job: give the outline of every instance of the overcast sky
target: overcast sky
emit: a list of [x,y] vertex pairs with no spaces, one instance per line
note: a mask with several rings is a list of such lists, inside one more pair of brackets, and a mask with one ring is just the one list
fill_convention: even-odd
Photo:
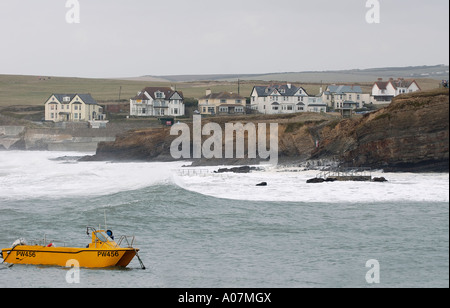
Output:
[[380,0],[380,24],[370,24],[366,22],[366,0],[166,0],[162,1],[146,0],[78,0],[80,7],[80,24],[68,24],[65,17],[70,8],[66,8],[67,0],[0,0],[0,74],[10,74],[91,77],[133,77],[145,75],[263,73],[331,70],[399,66],[449,64],[449,0]]

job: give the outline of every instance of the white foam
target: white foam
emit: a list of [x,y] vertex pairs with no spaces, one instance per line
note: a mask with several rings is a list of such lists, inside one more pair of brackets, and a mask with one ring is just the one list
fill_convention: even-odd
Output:
[[179,167],[182,163],[121,163],[99,162],[78,162],[74,159],[60,160],[55,159],[69,155],[77,155],[81,156],[86,153],[46,152],[35,152],[16,151],[12,152],[0,152],[0,198],[24,199],[46,197],[51,198],[106,195],[123,191],[134,190],[171,181],[170,173],[172,169]]
[[[77,155],[81,156],[87,153],[47,152],[5,151],[0,153],[0,199],[59,198],[63,197],[98,196],[139,189],[160,184],[175,184],[187,190],[209,196],[226,199],[264,201],[319,202],[333,203],[350,202],[399,202],[406,201],[429,202],[449,202],[449,174],[430,174],[388,173],[376,172],[371,175],[375,177],[383,176],[390,181],[386,183],[362,182],[338,182],[315,184],[307,184],[306,180],[316,176],[317,171],[289,172],[280,172],[276,169],[268,169],[262,172],[254,172],[247,174],[234,174],[230,173],[218,174],[212,172],[220,167],[198,168],[208,172],[184,173],[190,175],[181,175],[177,172],[185,162],[163,163],[121,163],[99,162],[76,162],[76,160],[54,160],[60,157]],[[259,182],[268,182],[268,187],[256,187]]]
[[[385,183],[367,182],[331,182],[316,184],[306,184],[307,180],[313,178],[317,175],[318,171],[286,172],[278,172],[281,170],[270,170],[262,172],[255,172],[248,174],[217,174],[213,173],[187,176],[176,176],[175,182],[185,189],[213,197],[240,200],[268,201],[315,202],[338,203],[344,202],[355,203],[416,201],[421,202],[449,202],[449,174],[422,174],[400,173],[388,173],[376,172],[372,173],[373,177],[385,177],[389,182]],[[267,182],[269,186],[261,187],[255,186],[261,182]]]

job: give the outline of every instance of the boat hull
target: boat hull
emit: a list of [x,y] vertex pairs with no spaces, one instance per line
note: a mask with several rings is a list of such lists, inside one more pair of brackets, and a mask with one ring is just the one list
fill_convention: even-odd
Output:
[[63,266],[72,266],[74,263],[81,267],[92,268],[125,267],[129,264],[139,249],[129,248],[106,249],[90,248],[47,247],[37,246],[27,246],[23,245],[7,249],[2,249],[2,255],[5,263],[14,264],[46,265]]

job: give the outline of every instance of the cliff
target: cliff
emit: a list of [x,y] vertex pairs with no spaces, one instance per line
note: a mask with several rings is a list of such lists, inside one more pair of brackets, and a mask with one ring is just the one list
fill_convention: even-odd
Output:
[[[414,93],[397,97],[390,106],[368,114],[350,119],[340,119],[333,115],[302,114],[275,116],[250,116],[237,120],[244,124],[249,122],[258,123],[279,123],[279,159],[281,163],[299,163],[308,160],[336,160],[346,165],[379,168],[389,171],[428,171],[449,172],[449,90],[435,90],[428,92]],[[170,128],[150,128],[130,131],[116,137],[116,142],[100,142],[95,156],[86,158],[83,160],[119,160],[172,161],[170,146],[177,136],[170,136]],[[259,160],[249,160],[202,159],[194,161],[196,165],[241,164],[259,163]],[[211,120],[224,128],[225,123],[232,120],[231,118],[212,118],[202,121],[203,125]],[[202,142],[209,137],[203,137]],[[190,127],[192,135],[192,123]],[[245,140],[247,146],[247,134]]]
[[391,105],[376,112],[368,114],[357,120],[344,120],[340,122],[332,129],[322,129],[321,134],[321,145],[312,153],[311,158],[328,157],[335,157],[343,163],[352,166],[369,166],[373,168],[380,168],[386,171],[407,171],[416,172],[425,171],[448,172],[449,168],[449,93],[446,89],[415,93],[400,96],[394,99]]

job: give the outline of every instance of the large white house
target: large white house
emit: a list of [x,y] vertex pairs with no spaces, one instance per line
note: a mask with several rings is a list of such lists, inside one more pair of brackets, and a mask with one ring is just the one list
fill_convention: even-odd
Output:
[[421,90],[419,86],[415,80],[408,80],[401,78],[395,80],[392,78],[387,81],[383,81],[380,77],[377,82],[375,82],[372,88],[372,103],[377,104],[387,104],[391,103],[393,98],[401,94],[408,93],[416,92]]
[[134,97],[130,99],[130,116],[145,117],[172,116],[185,116],[185,107],[183,93],[174,89],[167,87],[147,87],[141,91]]
[[90,94],[52,94],[45,103],[45,121],[60,122],[76,122],[101,121],[105,120],[106,116],[103,112],[103,108],[94,100]]
[[280,114],[304,112],[326,112],[327,105],[322,102],[322,98],[320,97],[309,96],[303,87],[297,87],[290,84],[284,85],[256,86],[253,88],[250,99],[250,108],[264,114]]

